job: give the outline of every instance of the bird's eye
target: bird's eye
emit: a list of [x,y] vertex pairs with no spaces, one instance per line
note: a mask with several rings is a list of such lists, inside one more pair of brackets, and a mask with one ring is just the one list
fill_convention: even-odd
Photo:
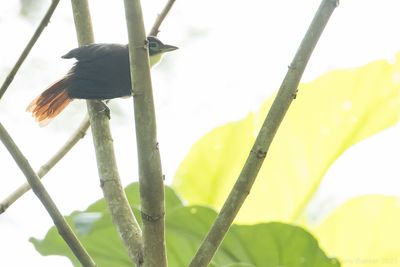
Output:
[[149,44],[149,48],[156,49],[157,49],[159,45],[157,44],[159,43],[153,42],[149,42],[148,46]]

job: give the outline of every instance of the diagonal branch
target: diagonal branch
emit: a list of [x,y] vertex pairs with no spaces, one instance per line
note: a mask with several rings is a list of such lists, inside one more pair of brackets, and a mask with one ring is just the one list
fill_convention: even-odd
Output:
[[189,266],[192,267],[205,267],[209,264],[243,203],[248,195],[265,158],[276,132],[297,92],[297,88],[307,63],[317,42],[323,31],[331,15],[338,4],[338,0],[323,0],[311,24],[300,45],[284,79],[253,146],[242,170],[235,184],[209,232],[197,252]]
[[[143,250],[142,235],[140,227],[133,213],[126,196],[121,182],[119,177],[113,145],[113,141],[109,125],[109,119],[105,111],[104,104],[100,101],[92,100],[88,100],[87,105],[94,144],[101,187],[113,221],[132,261],[138,266],[142,266],[143,260]],[[81,0],[71,0],[75,24],[78,40],[80,46],[90,43],[94,41],[89,9],[87,1]]]
[[[64,157],[72,148],[76,143],[86,135],[86,132],[90,125],[88,114],[86,114],[80,125],[62,147],[41,167],[37,173],[37,175],[41,178]],[[29,183],[24,183],[8,196],[0,203],[0,214],[4,212],[10,206],[25,193],[31,189]],[[157,18],[155,22],[149,35],[157,35],[152,33],[154,32],[157,33],[161,24],[175,1],[176,0],[169,0],[163,10]]]
[[59,0],[53,0],[47,11],[30,40],[23,51],[19,58],[6,78],[0,89],[0,100],[13,80],[20,67],[28,55],[44,29],[47,25],[57,6],[59,2]]
[[138,159],[139,163],[139,176],[143,229],[144,251],[144,266],[162,267],[167,265],[165,246],[164,219],[165,212],[164,207],[164,189],[160,156],[156,133],[156,121],[151,80],[148,49],[143,20],[143,16],[141,6],[139,0],[124,0],[129,41],[130,71],[132,79],[133,97],[135,117],[136,134]]
[[96,266],[95,264],[85,249],[75,235],[70,227],[65,220],[41,182],[39,178],[35,173],[27,160],[16,145],[1,123],[0,124],[0,138],[26,177],[34,192],[44,206],[51,217],[59,233],[65,241],[82,265],[86,267]]
[[157,36],[159,32],[159,29],[162,23],[167,15],[170,11],[175,1],[176,0],[168,0],[168,1],[160,14],[158,15],[156,20],[153,26],[148,35],[151,36]]
[[[71,136],[62,147],[58,150],[56,154],[49,159],[45,164],[41,166],[38,172],[36,173],[39,178],[41,178],[47,174],[71,149],[77,142],[85,136],[86,132],[90,125],[87,114],[79,126]],[[30,184],[26,182],[20,186],[0,203],[0,214],[6,211],[6,209],[10,206],[25,193],[31,189]]]

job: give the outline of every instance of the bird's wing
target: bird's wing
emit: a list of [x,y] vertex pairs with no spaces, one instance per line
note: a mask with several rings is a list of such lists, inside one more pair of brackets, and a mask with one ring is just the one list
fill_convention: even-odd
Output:
[[75,58],[79,61],[90,61],[95,60],[102,57],[110,54],[111,53],[119,52],[128,51],[127,45],[99,43],[100,44],[91,44],[76,48],[70,51],[66,54],[61,57],[65,59]]
[[128,96],[130,93],[130,89],[122,91],[121,92],[120,88],[114,87],[116,88],[110,87],[110,83],[100,83],[97,81],[93,80],[77,79],[68,89],[68,93],[72,98],[85,99],[98,99],[102,100],[115,98],[124,96]]

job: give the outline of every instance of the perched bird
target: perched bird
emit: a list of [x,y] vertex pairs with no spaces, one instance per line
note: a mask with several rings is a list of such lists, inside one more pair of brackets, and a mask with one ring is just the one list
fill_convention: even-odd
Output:
[[[72,50],[61,57],[65,59],[75,58],[77,61],[67,74],[62,78],[51,85],[28,105],[27,109],[41,126],[45,125],[56,116],[74,99],[90,99],[105,100],[114,98],[131,96],[132,92],[131,83],[128,45],[112,44],[90,44]],[[176,50],[176,46],[164,44],[154,36],[147,37],[151,67],[157,63],[165,52]]]

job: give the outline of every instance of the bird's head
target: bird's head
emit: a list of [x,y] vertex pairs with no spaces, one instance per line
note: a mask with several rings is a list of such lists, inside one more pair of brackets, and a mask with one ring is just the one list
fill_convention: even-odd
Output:
[[159,39],[153,36],[149,36],[148,38],[147,36],[149,52],[150,60],[150,65],[152,66],[159,62],[161,58],[161,57],[164,53],[176,50],[179,48],[175,46],[162,43]]

